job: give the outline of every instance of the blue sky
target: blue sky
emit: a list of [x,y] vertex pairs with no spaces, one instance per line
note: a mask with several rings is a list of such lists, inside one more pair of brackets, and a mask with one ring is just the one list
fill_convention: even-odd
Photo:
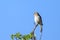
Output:
[[[59,0],[0,0],[0,40],[11,40],[10,35],[15,33],[20,32],[22,34],[29,34],[32,30],[34,27],[34,19],[33,15],[35,11],[40,12],[38,13],[42,16],[43,24],[43,33],[42,40],[60,40],[60,11]],[[35,32],[36,36],[37,36],[37,40],[39,40],[40,31],[39,33],[40,29],[40,27],[38,26]]]

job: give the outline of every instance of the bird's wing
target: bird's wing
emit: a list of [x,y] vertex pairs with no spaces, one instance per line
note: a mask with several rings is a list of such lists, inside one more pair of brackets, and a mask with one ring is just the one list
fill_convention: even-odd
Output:
[[42,17],[38,14],[40,22],[40,25],[43,25],[42,21]]

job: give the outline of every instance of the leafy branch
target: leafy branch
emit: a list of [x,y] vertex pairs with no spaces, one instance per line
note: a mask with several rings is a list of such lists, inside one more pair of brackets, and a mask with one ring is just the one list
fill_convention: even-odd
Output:
[[36,40],[36,36],[34,34],[35,28],[36,30],[37,25],[35,25],[35,27],[31,33],[23,35],[20,33],[19,32],[15,34],[12,34],[11,37],[12,40],[16,39],[17,40]]
[[14,39],[19,40],[36,40],[36,36],[35,38],[34,33],[30,32],[32,33],[25,35],[27,34],[23,35],[18,32],[19,33],[13,34],[11,35],[11,39],[14,40]]

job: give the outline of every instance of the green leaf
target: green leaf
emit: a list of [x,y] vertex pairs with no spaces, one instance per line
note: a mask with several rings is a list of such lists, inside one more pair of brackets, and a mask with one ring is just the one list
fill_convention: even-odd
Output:
[[21,39],[21,35],[22,36],[19,32],[15,34],[17,36],[15,37]]
[[12,34],[11,36],[12,40],[14,40],[14,35]]

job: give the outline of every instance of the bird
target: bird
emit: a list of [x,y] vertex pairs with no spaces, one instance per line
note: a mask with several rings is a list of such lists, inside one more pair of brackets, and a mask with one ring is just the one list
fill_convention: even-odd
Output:
[[40,26],[40,31],[42,34],[42,25],[43,27],[42,19],[41,15],[37,12],[34,12],[34,22],[36,26],[37,24],[36,28],[39,24]]

